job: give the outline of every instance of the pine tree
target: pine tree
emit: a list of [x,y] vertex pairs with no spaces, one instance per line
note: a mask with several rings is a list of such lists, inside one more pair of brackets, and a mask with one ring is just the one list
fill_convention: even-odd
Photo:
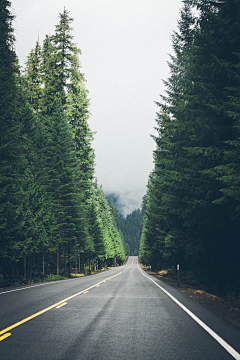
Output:
[[97,260],[98,262],[98,266],[100,269],[101,265],[101,264],[104,259],[105,250],[104,243],[104,232],[103,225],[101,221],[98,203],[94,196],[91,200],[92,200],[92,203],[90,204],[88,218],[89,230],[89,234],[93,242],[94,246],[94,250],[92,253],[92,258]]
[[142,218],[140,209],[136,210],[134,210],[131,214],[127,215],[126,218],[121,217],[120,222],[120,228],[123,235],[124,241],[129,245],[130,251],[130,255],[136,256],[138,255],[139,245],[139,235],[140,230],[141,218]]
[[55,49],[53,41],[53,37],[47,36],[46,37],[43,43],[42,52],[42,59],[40,71],[41,71],[41,76],[43,88],[41,101],[40,102],[40,106],[41,114],[45,123],[51,122],[51,116],[57,104],[59,103],[58,100],[59,93],[58,92],[57,73],[56,66],[57,68]]
[[25,86],[24,85],[25,94],[29,103],[33,109],[37,112],[40,110],[40,103],[42,95],[42,91],[41,84],[42,83],[41,76],[41,47],[39,43],[39,41],[37,41],[35,48],[31,51],[28,57],[27,64],[26,62],[25,74],[23,83]]
[[59,24],[55,28],[55,34],[53,37],[54,49],[56,60],[57,87],[57,90],[59,101],[63,107],[66,104],[67,100],[68,78],[70,80],[72,64],[75,57],[80,52],[72,41],[73,37],[71,34],[72,29],[70,25],[73,19],[69,17],[67,10],[64,7],[64,12],[59,14],[60,19]]
[[11,245],[21,225],[21,221],[20,217],[21,211],[21,207],[24,197],[20,183],[24,180],[24,169],[26,165],[25,151],[24,128],[25,104],[18,82],[19,74],[19,70],[17,58],[14,50],[14,40],[12,22],[14,18],[9,12],[10,2],[6,0],[1,0],[0,3],[0,175],[0,258],[11,257]]
[[[47,181],[48,205],[54,217],[54,222],[51,228],[58,259],[61,245],[67,245],[69,254],[72,247],[76,244],[83,246],[84,242],[88,235],[86,226],[84,210],[82,203],[81,195],[78,191],[78,186],[76,180],[78,177],[78,161],[75,155],[73,142],[70,129],[62,108],[57,108],[53,114],[52,118],[52,122],[49,127],[47,153],[46,151],[47,164],[46,162],[48,176]],[[59,273],[59,262],[57,265],[57,273]],[[69,258],[68,261],[70,267]]]
[[85,87],[85,80],[80,71],[80,67],[78,58],[76,53],[76,55],[73,59],[70,82],[68,86],[68,96],[67,101],[68,107],[67,112],[68,120],[72,127],[73,138],[75,142],[75,147],[76,155],[81,161],[81,173],[80,184],[81,188],[85,193],[87,200],[91,196],[91,192],[94,169],[94,161],[95,157],[94,152],[91,146],[91,143],[93,139],[93,133],[91,132],[87,121],[89,117],[88,105],[89,107],[88,93]]
[[56,27],[54,36],[47,36],[43,44],[42,59],[43,98],[41,104],[42,112],[43,116],[50,115],[56,104],[60,103],[66,112],[68,118],[68,122],[72,125],[72,135],[75,142],[75,147],[76,155],[81,161],[81,175],[79,179],[80,186],[85,195],[86,200],[90,198],[94,169],[94,152],[91,146],[93,135],[87,122],[89,116],[88,105],[89,107],[88,93],[85,87],[85,81],[84,76],[79,69],[81,69],[78,56],[81,53],[73,41],[71,24],[73,19],[69,17],[69,14],[65,8],[63,13],[59,15],[60,19],[59,23]]
[[[231,164],[225,165],[227,156],[233,153],[233,147],[236,142],[236,130],[230,93],[237,86],[239,77],[237,71],[239,56],[235,53],[239,34],[238,5],[234,2],[224,2],[192,1],[184,1],[178,33],[173,35],[173,46],[175,53],[170,62],[171,77],[165,82],[167,94],[163,99],[164,103],[158,103],[160,110],[158,114],[158,134],[156,138],[157,148],[154,154],[155,162],[155,170],[148,192],[148,198],[141,242],[141,251],[149,261],[155,262],[153,247],[158,252],[160,261],[157,266],[174,266],[179,261],[185,269],[202,272],[216,282],[221,278],[218,263],[224,264],[225,280],[230,267],[230,257],[234,258],[234,252],[228,258],[228,267],[225,255],[229,241],[226,235],[226,229],[232,228],[231,217],[234,211],[233,199],[227,202],[221,201],[221,191],[227,198],[230,193],[226,188],[221,189],[221,182],[230,184],[231,175],[235,174]],[[227,171],[226,177],[217,178],[222,171]],[[236,242],[230,240],[231,247],[236,250]],[[197,6],[198,11],[194,17],[191,11]],[[216,202],[223,206],[215,206]],[[152,240],[154,235],[156,240]]]
[[58,64],[58,71],[62,88],[65,89],[65,97],[61,102],[66,105],[68,120],[72,127],[73,137],[75,144],[76,155],[81,161],[81,187],[84,191],[87,197],[89,198],[91,191],[94,168],[94,153],[91,144],[93,137],[92,133],[87,122],[89,116],[88,105],[89,107],[88,92],[85,87],[85,81],[84,76],[81,72],[81,68],[78,56],[82,53],[73,42],[73,37],[71,34],[72,29],[70,25],[73,20],[68,13],[65,8],[64,11],[60,16],[60,23],[56,27],[54,39]]

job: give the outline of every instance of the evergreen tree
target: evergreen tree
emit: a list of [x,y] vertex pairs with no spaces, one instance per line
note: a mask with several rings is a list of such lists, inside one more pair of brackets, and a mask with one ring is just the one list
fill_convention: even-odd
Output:
[[[227,189],[221,189],[221,182],[231,184],[232,164],[225,165],[227,157],[232,152],[236,137],[236,131],[230,93],[238,83],[238,56],[235,52],[238,47],[239,32],[238,5],[234,2],[224,2],[192,1],[184,1],[178,32],[173,35],[173,45],[175,56],[171,57],[170,69],[171,76],[166,83],[167,95],[163,97],[164,103],[158,103],[160,110],[158,116],[158,137],[156,137],[157,148],[154,154],[155,162],[155,170],[149,185],[142,235],[141,248],[142,255],[158,267],[173,266],[179,261],[184,269],[199,272],[204,271],[205,275],[217,281],[221,278],[218,263],[224,263],[225,278],[229,270],[224,256],[230,243],[225,231],[232,227],[231,216],[234,212],[234,202]],[[230,198],[228,202],[221,201],[221,192]],[[226,177],[217,178],[221,172],[229,169]],[[191,9],[198,8],[197,16],[193,16]],[[231,247],[236,250],[236,244],[231,240]],[[158,252],[158,261],[154,255]],[[227,258],[234,258],[234,253]],[[223,206],[215,206],[216,202]]]
[[109,259],[110,266],[114,258],[117,258],[120,262],[124,261],[125,257],[125,253],[124,242],[122,235],[118,230],[115,218],[115,215],[113,215],[113,209],[108,205],[103,192],[102,187],[101,187],[97,191],[96,195],[99,206],[99,213],[103,228],[104,237],[105,255],[105,259]]
[[41,47],[39,43],[39,41],[37,41],[35,48],[36,49],[31,50],[26,64],[25,73],[24,79],[26,83],[24,87],[25,93],[26,96],[28,101],[32,108],[33,109],[37,112],[39,111],[42,94],[41,83],[42,83],[41,78]]
[[59,24],[55,28],[55,34],[52,38],[54,46],[54,51],[56,63],[56,88],[59,101],[63,108],[67,101],[67,97],[68,81],[70,79],[73,61],[76,55],[80,52],[72,41],[73,37],[71,34],[72,27],[71,29],[70,25],[73,19],[69,17],[67,10],[66,11],[65,7],[63,13],[59,15],[60,19]]
[[[1,0],[0,3],[0,175],[0,256],[2,259],[8,257],[12,258],[12,243],[15,239],[22,224],[21,214],[23,201],[25,197],[21,185],[24,180],[24,170],[27,163],[25,155],[25,149],[24,123],[25,117],[30,116],[27,112],[24,99],[18,82],[19,76],[19,70],[17,58],[14,50],[14,40],[12,24],[13,18],[9,10],[10,2],[6,0]],[[7,268],[5,264],[5,272]]]
[[129,247],[130,251],[130,255],[137,256],[139,251],[139,241],[141,218],[141,213],[140,209],[136,209],[138,210],[135,210],[124,218],[122,217],[120,220],[120,227],[125,243],[127,243]]
[[100,210],[96,194],[94,194],[91,199],[91,203],[89,207],[89,213],[88,218],[89,228],[88,226],[90,236],[94,245],[94,251],[92,251],[91,258],[98,262],[98,268],[100,269],[105,259],[105,250],[104,233],[104,229],[102,221],[100,215]]
[[88,107],[89,103],[84,77],[80,70],[79,55],[80,51],[73,42],[70,25],[72,21],[66,10],[60,15],[60,23],[56,27],[55,35],[46,37],[41,50],[39,42],[29,54],[24,75],[20,76],[16,54],[13,50],[14,40],[12,25],[13,18],[9,11],[10,3],[6,0],[0,0],[0,71],[0,132],[0,253],[1,265],[0,272],[6,275],[15,270],[30,278],[34,269],[45,271],[44,266],[46,265],[48,273],[56,270],[57,275],[62,267],[70,273],[72,261],[82,252],[85,265],[89,261],[101,263],[106,260],[111,264],[114,258],[122,262],[125,257],[123,239],[118,227],[118,215],[116,210],[107,206],[102,189],[93,188],[94,155],[91,145],[93,136],[87,122],[89,115]]
[[[52,117],[52,122],[49,128],[48,141],[49,143],[46,155],[47,159],[48,178],[47,182],[48,204],[54,217],[54,222],[52,225],[52,232],[57,252],[57,256],[59,260],[59,248],[66,243],[68,250],[68,256],[71,249],[77,242],[83,247],[84,241],[88,236],[85,220],[85,216],[81,196],[78,190],[78,186],[76,180],[78,177],[78,161],[75,155],[73,142],[70,129],[63,111],[61,108],[57,108]],[[59,264],[57,264],[57,273],[59,273]],[[69,259],[68,257],[68,262],[70,267]]]
[[81,52],[73,42],[73,38],[71,24],[73,19],[69,17],[69,13],[64,9],[63,13],[59,15],[60,21],[56,28],[54,36],[47,36],[43,44],[42,59],[43,98],[41,104],[42,112],[43,116],[50,115],[57,103],[61,103],[68,117],[68,121],[72,126],[72,135],[75,142],[75,147],[76,155],[81,161],[81,172],[79,180],[80,185],[85,195],[86,199],[90,199],[94,167],[94,153],[91,144],[93,137],[92,133],[87,122],[89,116],[88,105],[89,107],[88,93],[85,87],[85,81],[84,76],[80,70],[80,65],[78,56]]
[[95,157],[94,152],[91,146],[91,143],[93,139],[93,134],[90,130],[88,123],[89,114],[88,107],[89,106],[88,93],[85,87],[85,80],[83,75],[80,71],[79,59],[77,55],[78,53],[75,49],[75,53],[72,59],[70,81],[68,85],[67,112],[68,120],[72,127],[72,132],[75,145],[76,156],[81,160],[81,174],[80,183],[81,187],[85,193],[86,198],[89,199],[91,195],[91,191],[94,169],[94,161]]
[[51,116],[58,102],[58,98],[59,94],[58,95],[57,75],[56,66],[57,68],[55,50],[53,41],[53,37],[47,35],[43,43],[42,50],[42,60],[40,69],[43,88],[41,101],[40,102],[40,108],[43,122],[47,123],[51,121]]

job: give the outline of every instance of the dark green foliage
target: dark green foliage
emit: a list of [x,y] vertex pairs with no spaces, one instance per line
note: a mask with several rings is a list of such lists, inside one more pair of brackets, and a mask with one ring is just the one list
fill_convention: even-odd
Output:
[[82,207],[81,204],[81,198],[76,181],[78,177],[78,161],[75,155],[74,148],[74,144],[72,139],[70,127],[67,122],[66,118],[62,109],[58,107],[53,114],[51,124],[48,129],[48,136],[45,148],[47,178],[46,187],[48,202],[51,212],[54,216],[53,233],[57,244],[62,241],[68,242],[77,240],[77,232],[76,227],[82,216],[78,213]]
[[23,83],[25,86],[24,88],[26,97],[28,101],[32,108],[33,109],[37,112],[39,111],[39,107],[42,95],[41,80],[41,48],[39,42],[37,42],[35,48],[36,49],[31,50],[26,64],[25,75]]
[[113,259],[115,258],[121,262],[125,260],[124,240],[121,233],[118,229],[117,220],[117,216],[118,214],[116,209],[111,205],[109,206],[103,192],[102,188],[96,190],[96,198],[98,202],[100,219],[103,227],[104,234],[105,256],[106,259]]
[[119,197],[120,196],[116,193],[105,193],[105,196],[108,201],[108,204],[110,204],[112,200],[112,202],[114,207],[118,210],[119,214],[121,214],[123,217],[123,204],[121,204]]
[[[148,192],[144,200],[143,225],[140,252],[142,259],[157,268],[173,267],[179,262],[183,269],[194,272],[219,286],[228,287],[230,282],[236,287],[239,276],[235,261],[238,244],[238,239],[226,234],[239,232],[238,196],[236,190],[238,182],[239,168],[236,153],[238,146],[238,97],[233,95],[239,87],[239,57],[237,53],[239,45],[240,25],[238,13],[240,8],[238,3],[234,1],[210,2],[209,1],[184,1],[178,32],[173,35],[173,46],[175,53],[170,62],[171,77],[165,82],[167,95],[163,99],[163,103],[158,103],[160,109],[157,121],[158,136],[155,140],[158,146],[154,154],[155,168],[148,185]],[[198,11],[196,16],[192,15],[192,11],[196,6]]]
[[54,50],[53,37],[46,36],[42,48],[42,58],[40,70],[41,72],[41,79],[43,86],[42,98],[40,99],[40,103],[39,105],[42,117],[42,121],[47,122],[51,121],[50,117],[58,101],[58,95],[56,63],[56,56]]
[[21,220],[19,217],[24,199],[24,194],[22,190],[21,183],[24,178],[24,169],[26,165],[24,128],[23,119],[27,111],[25,107],[24,100],[18,82],[18,65],[16,55],[13,49],[14,39],[12,25],[13,18],[9,11],[10,2],[1,0],[0,3],[0,256],[4,257],[9,255],[9,250],[10,244],[21,225]]
[[84,77],[80,70],[79,56],[80,51],[72,41],[70,24],[72,20],[65,9],[62,14],[54,36],[47,36],[42,46],[37,42],[35,49],[30,52],[23,77],[20,74],[16,55],[13,50],[14,40],[12,25],[13,18],[9,11],[10,2],[0,0],[0,170],[0,272],[4,277],[4,284],[11,283],[10,278],[20,277],[31,280],[33,271],[39,273],[71,273],[72,267],[76,266],[81,255],[81,269],[88,264],[102,266],[106,263],[122,262],[125,258],[123,238],[118,228],[118,219],[116,209],[109,207],[105,201],[103,191],[93,184],[94,162],[94,154],[91,144],[93,137],[87,122],[89,115],[88,107],[89,103]]
[[103,224],[102,224],[99,212],[99,206],[96,197],[92,197],[91,202],[92,200],[92,202],[89,208],[89,233],[91,237],[92,241],[94,245],[94,249],[92,252],[92,256],[98,260],[103,260],[104,258],[105,253],[104,234]]
[[117,227],[122,234],[124,240],[125,246],[125,251],[127,255],[137,256],[138,254],[139,246],[141,217],[141,212],[139,209],[134,211],[125,218],[123,216],[123,206],[120,201],[118,194],[114,193],[106,193],[105,196],[108,201],[112,213],[116,223]]

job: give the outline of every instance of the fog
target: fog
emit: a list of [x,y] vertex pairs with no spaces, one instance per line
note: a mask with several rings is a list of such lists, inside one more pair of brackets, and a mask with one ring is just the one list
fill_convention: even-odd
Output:
[[171,33],[176,29],[181,0],[83,0],[79,1],[71,0],[12,0],[13,13],[17,16],[14,24],[16,39],[16,49],[21,65],[25,64],[27,56],[39,37],[40,44],[47,34],[54,34],[54,25],[58,24],[58,15],[66,7],[74,21],[72,25],[73,29],[74,41],[81,50],[80,60],[87,82],[86,86],[89,91],[91,117],[89,123],[91,130],[95,132],[93,146],[96,156],[96,171],[95,175],[105,192],[115,192],[119,195],[126,214],[139,207],[145,193],[149,174],[153,168],[153,151],[156,145],[149,134],[156,134],[154,129],[157,109],[155,101],[160,101],[160,94],[164,94],[164,86],[161,79],[167,79],[169,73],[167,62],[169,58],[168,54],[172,53],[171,40]]

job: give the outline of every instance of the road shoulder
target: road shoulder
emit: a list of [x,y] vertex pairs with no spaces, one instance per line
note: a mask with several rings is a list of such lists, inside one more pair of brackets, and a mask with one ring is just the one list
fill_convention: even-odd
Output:
[[233,298],[229,297],[230,298],[224,298],[208,293],[203,290],[193,286],[180,282],[179,287],[177,287],[176,281],[168,277],[162,276],[153,272],[150,273],[149,270],[145,270],[143,266],[142,268],[147,274],[152,276],[162,281],[168,285],[179,290],[181,292],[188,297],[197,302],[223,319],[232,325],[240,329],[240,299]]

